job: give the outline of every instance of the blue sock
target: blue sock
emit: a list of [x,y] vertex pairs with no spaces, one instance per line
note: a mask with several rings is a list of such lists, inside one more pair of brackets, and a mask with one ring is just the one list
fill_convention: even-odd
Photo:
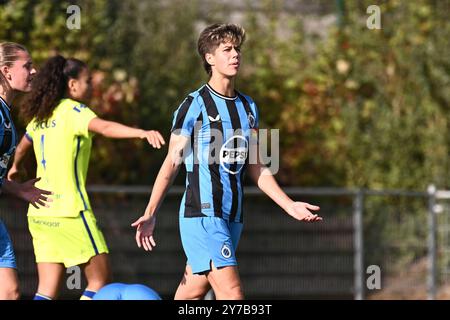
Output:
[[97,292],[95,291],[93,291],[86,289],[83,293],[80,299],[81,300],[92,300],[94,296]]
[[36,293],[33,299],[34,300],[53,300],[49,297],[38,293]]

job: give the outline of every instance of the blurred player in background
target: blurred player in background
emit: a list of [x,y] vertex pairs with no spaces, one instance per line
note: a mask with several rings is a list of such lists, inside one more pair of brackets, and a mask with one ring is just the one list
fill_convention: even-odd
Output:
[[33,148],[37,164],[37,175],[43,177],[38,186],[54,191],[54,201],[52,207],[39,211],[30,205],[28,212],[28,220],[36,258],[39,280],[39,284],[35,300],[47,300],[56,298],[65,272],[65,268],[78,265],[82,267],[88,283],[81,299],[91,299],[98,290],[112,280],[108,256],[108,249],[102,233],[97,225],[85,187],[93,134],[97,133],[110,138],[136,138],[145,139],[155,148],[160,148],[166,142],[158,131],[146,131],[101,119],[84,103],[89,100],[91,93],[91,76],[86,63],[76,59],[67,59],[58,55],[48,60],[35,78],[35,86],[24,104],[23,115],[29,122],[25,135],[18,146],[13,165],[8,174],[8,178],[13,179],[18,172],[20,162],[28,150]]

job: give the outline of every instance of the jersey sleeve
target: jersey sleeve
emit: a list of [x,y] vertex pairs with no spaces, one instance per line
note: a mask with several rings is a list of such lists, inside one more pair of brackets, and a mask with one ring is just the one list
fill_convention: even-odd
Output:
[[[5,132],[4,128],[5,120],[1,111],[0,114],[0,138],[2,142],[0,144],[0,150],[1,148],[0,155],[0,189],[2,186],[5,178],[7,174],[8,160],[7,152],[10,146],[4,145],[5,136]],[[2,108],[1,104],[0,108]]]
[[250,104],[253,114],[254,112],[255,120],[254,129],[259,129],[259,111],[257,106],[255,102],[253,101],[251,101],[251,106]]
[[33,120],[31,121],[30,121],[26,127],[25,137],[31,142],[33,142],[33,135],[34,131],[33,129],[35,121]]
[[197,99],[189,95],[178,108],[174,113],[173,118],[171,131],[173,134],[186,136],[188,137],[192,135],[193,129],[198,118],[201,112],[201,106],[198,102]]
[[89,133],[88,127],[91,120],[97,116],[90,108],[82,104],[80,104],[73,107],[70,111],[70,115],[73,120],[73,131],[75,135],[87,137]]

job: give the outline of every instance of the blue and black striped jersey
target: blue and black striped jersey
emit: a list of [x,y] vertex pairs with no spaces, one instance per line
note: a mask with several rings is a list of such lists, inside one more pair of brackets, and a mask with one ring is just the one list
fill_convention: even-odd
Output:
[[14,154],[17,144],[17,135],[12,119],[11,120],[10,108],[6,102],[0,96],[0,121],[1,119],[0,130],[0,186],[2,185],[5,177],[7,173],[9,161]]
[[185,160],[185,165],[187,173],[186,182],[186,188],[180,207],[180,217],[192,217],[215,216],[231,221],[242,222],[243,189],[242,182],[245,168],[249,162],[249,151],[252,144],[252,137],[258,128],[258,112],[257,107],[250,97],[237,93],[235,97],[227,97],[217,93],[207,84],[190,94],[174,113],[172,128],[173,134],[180,134],[190,138],[190,145]]

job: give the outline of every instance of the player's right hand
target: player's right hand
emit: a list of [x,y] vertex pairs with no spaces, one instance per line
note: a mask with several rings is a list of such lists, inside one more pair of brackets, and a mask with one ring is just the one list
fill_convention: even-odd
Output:
[[130,225],[133,227],[137,227],[136,233],[136,237],[135,237],[137,245],[139,248],[143,247],[145,251],[152,251],[153,247],[155,247],[156,243],[153,237],[153,232],[155,227],[156,217],[154,216],[146,216],[144,215]]
[[149,144],[153,146],[155,148],[160,149],[162,145],[165,145],[165,143],[164,139],[160,133],[160,132],[154,130],[150,130],[148,131],[144,131],[144,133],[141,137],[142,139],[146,138]]

